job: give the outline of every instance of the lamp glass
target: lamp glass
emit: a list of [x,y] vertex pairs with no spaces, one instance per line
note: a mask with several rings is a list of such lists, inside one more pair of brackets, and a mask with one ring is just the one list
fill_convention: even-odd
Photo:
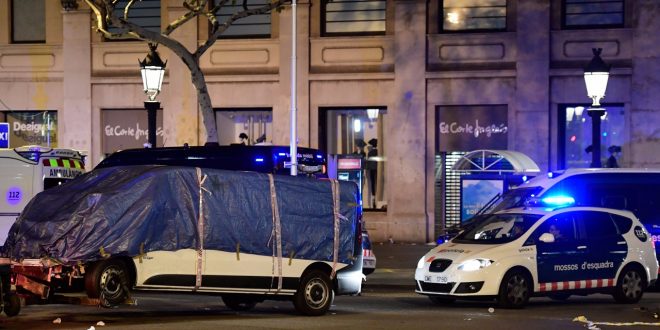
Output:
[[604,97],[608,81],[609,76],[609,72],[585,72],[584,75],[585,82],[587,89],[588,96],[594,100],[594,106],[600,105],[599,100]]
[[161,89],[165,70],[161,67],[155,66],[146,66],[141,68],[141,72],[143,83],[143,88],[145,92],[152,102]]

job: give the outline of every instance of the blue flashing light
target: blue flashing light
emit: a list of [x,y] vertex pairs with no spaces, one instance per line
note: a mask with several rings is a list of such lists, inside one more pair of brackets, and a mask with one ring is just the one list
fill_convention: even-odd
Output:
[[255,158],[255,162],[263,162],[264,160],[264,158]]
[[553,178],[554,175],[553,172],[548,172],[547,174],[548,178]]
[[603,137],[607,137],[608,133],[606,132],[604,132],[602,133]]
[[565,206],[574,204],[575,202],[574,198],[570,196],[558,195],[556,196],[552,196],[546,197],[542,199],[543,204],[547,205],[548,206]]
[[321,159],[324,157],[321,155],[316,155],[316,158]]
[[528,178],[527,176],[523,176],[522,179],[523,182],[525,182],[529,179]]
[[286,156],[286,153],[278,153],[278,156]]

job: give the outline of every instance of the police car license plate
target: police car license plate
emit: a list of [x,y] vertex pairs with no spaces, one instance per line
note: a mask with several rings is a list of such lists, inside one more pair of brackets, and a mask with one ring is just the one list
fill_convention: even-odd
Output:
[[375,266],[375,262],[372,260],[363,260],[363,268],[374,268]]
[[425,281],[428,282],[444,284],[448,283],[448,279],[447,276],[425,276]]

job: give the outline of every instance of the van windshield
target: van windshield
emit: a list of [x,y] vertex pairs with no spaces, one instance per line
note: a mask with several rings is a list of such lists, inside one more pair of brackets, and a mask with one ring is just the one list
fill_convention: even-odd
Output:
[[542,215],[526,214],[495,214],[488,216],[459,234],[452,242],[456,243],[475,244],[499,244],[511,242],[521,236],[530,229],[532,225],[542,217]]

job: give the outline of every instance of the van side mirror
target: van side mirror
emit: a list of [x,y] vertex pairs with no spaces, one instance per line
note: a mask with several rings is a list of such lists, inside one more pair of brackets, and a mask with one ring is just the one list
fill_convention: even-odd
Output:
[[539,238],[540,241],[546,243],[551,243],[555,242],[555,238],[553,234],[549,233],[543,233]]

